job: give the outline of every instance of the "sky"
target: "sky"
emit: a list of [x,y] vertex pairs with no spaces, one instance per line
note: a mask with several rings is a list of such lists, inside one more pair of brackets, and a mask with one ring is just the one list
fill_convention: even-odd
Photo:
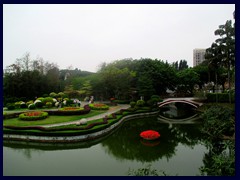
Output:
[[103,62],[109,63],[113,61],[128,58],[138,59],[143,58],[160,59],[170,63],[182,60],[186,60],[191,68],[193,64],[193,49],[198,48],[208,48],[219,37],[214,35],[214,31],[228,20],[234,21],[233,14],[235,8],[235,4],[15,4],[3,4],[3,69],[15,62],[17,58],[21,58],[28,52],[32,60],[40,58],[51,63],[56,63],[60,69],[65,69],[70,67],[92,72],[96,72]]

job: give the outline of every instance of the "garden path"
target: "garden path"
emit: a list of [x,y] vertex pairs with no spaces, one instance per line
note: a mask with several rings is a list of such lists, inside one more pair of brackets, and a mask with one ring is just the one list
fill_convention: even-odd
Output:
[[[128,104],[119,104],[119,105],[110,107],[108,111],[104,113],[94,116],[87,118],[83,118],[87,121],[90,121],[102,118],[107,115],[111,114],[118,111],[118,110],[123,109],[129,108],[131,106]],[[61,123],[46,125],[40,125],[43,127],[53,127],[65,125],[74,124],[80,121],[82,119],[78,119],[80,120],[77,120],[69,122]]]

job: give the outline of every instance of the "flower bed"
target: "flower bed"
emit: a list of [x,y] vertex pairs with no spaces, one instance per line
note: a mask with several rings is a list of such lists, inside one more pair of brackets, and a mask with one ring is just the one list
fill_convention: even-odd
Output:
[[78,107],[67,107],[61,108],[57,111],[53,114],[55,115],[77,115],[86,114],[90,112],[90,107],[89,109],[86,105],[84,108]]
[[105,104],[101,104],[99,103],[97,104],[89,104],[89,107],[93,110],[108,110],[109,108],[109,106]]
[[143,139],[150,140],[154,140],[160,137],[160,135],[157,131],[151,130],[146,130],[148,131],[144,131],[140,133],[140,135]]
[[65,107],[58,110],[61,111],[79,111],[84,109],[85,108],[75,107]]
[[46,119],[48,117],[48,113],[47,112],[35,111],[33,112],[29,112],[23,113],[19,115],[19,119],[24,120],[30,121],[39,120]]

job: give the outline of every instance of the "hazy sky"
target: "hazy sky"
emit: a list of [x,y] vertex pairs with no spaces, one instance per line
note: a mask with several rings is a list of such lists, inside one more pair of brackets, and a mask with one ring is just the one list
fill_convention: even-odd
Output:
[[98,4],[94,5],[78,4],[72,5],[64,4],[60,5],[42,4],[20,4],[16,5],[10,4],[3,4],[3,68],[14,63],[17,58],[23,57],[26,52],[30,52],[30,58],[35,59],[40,56],[46,61],[58,64],[61,70],[70,66],[84,70],[96,72],[99,65],[103,62],[109,62],[116,60],[127,58],[139,59],[141,58],[148,58],[166,60],[170,63],[184,59],[188,61],[188,65],[192,67],[193,51],[194,48],[206,48],[210,47],[217,37],[214,33],[218,26],[224,24],[228,20],[233,20],[234,4],[194,4],[190,5],[182,4],[125,4],[121,4],[117,5],[113,4]]

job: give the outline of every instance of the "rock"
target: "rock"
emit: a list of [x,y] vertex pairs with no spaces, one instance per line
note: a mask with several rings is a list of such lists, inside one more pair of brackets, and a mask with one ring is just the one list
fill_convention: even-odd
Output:
[[87,120],[84,118],[82,119],[78,122],[82,125],[87,124]]
[[79,122],[74,123],[78,126],[82,124]]

